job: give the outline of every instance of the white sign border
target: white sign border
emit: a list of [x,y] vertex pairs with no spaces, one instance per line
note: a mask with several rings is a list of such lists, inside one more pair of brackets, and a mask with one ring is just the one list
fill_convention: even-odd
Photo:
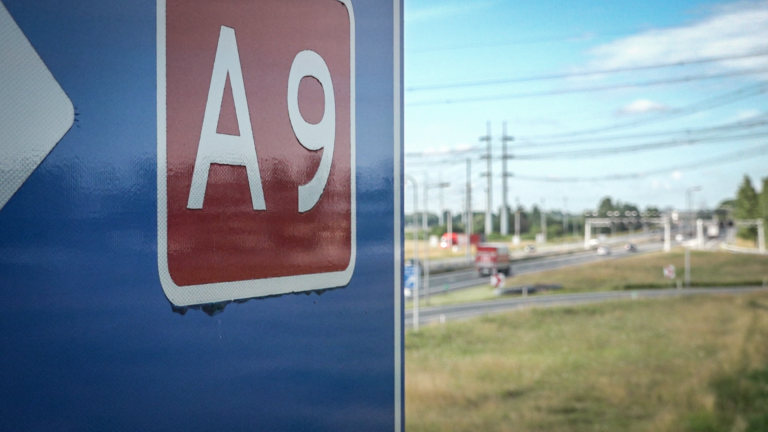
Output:
[[404,431],[404,352],[403,311],[404,307],[403,294],[403,236],[402,219],[403,215],[402,200],[402,169],[403,165],[402,156],[403,148],[402,144],[403,134],[402,124],[403,120],[402,89],[403,60],[402,53],[403,38],[402,19],[402,0],[393,0],[393,73],[394,147],[393,151],[394,167],[394,279],[394,285],[395,369],[395,423],[394,431],[399,432]]
[[348,11],[350,20],[350,97],[351,219],[351,249],[350,260],[345,270],[334,272],[307,274],[291,276],[184,286],[177,285],[171,278],[168,266],[167,243],[167,165],[166,58],[166,0],[157,0],[157,202],[158,224],[158,267],[162,286],[166,296],[173,304],[180,307],[310,291],[345,286],[350,282],[355,267],[357,246],[356,229],[356,174],[355,61],[355,21],[351,0],[337,0],[345,5]]

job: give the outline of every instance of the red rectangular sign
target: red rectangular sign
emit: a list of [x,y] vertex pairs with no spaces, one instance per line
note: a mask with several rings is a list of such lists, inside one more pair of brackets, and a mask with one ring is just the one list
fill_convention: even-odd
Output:
[[336,287],[347,284],[354,268],[356,250],[354,92],[354,15],[350,3],[336,0],[257,1],[166,0],[158,6],[158,260],[165,293],[174,304],[181,306]]

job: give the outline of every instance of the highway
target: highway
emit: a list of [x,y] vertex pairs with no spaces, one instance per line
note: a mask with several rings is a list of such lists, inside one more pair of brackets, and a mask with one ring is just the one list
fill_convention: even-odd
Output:
[[[483,315],[504,312],[517,309],[532,307],[547,307],[577,305],[607,301],[628,300],[643,298],[660,298],[684,295],[719,294],[731,294],[753,292],[768,289],[755,287],[730,287],[726,288],[714,287],[712,288],[657,289],[642,290],[595,292],[567,294],[557,294],[520,297],[490,301],[443,306],[420,308],[419,313],[419,324],[422,325],[460,319],[465,319]],[[413,321],[412,310],[408,309],[405,317],[406,327],[413,327]]]
[[[575,252],[570,254],[547,257],[535,258],[519,261],[513,261],[513,276],[536,273],[595,262],[619,259],[662,250],[663,242],[651,242],[637,245],[637,252],[626,252],[622,246],[613,246],[611,255],[603,256],[598,255],[594,250]],[[430,275],[429,280],[429,293],[432,295],[488,284],[488,277],[480,277],[475,270],[471,269]],[[421,292],[419,297],[423,297],[425,293]]]
[[[542,246],[537,246],[535,252],[529,253],[522,250],[511,250],[510,255],[513,260],[536,258],[544,258],[571,253],[584,251],[582,241],[576,241],[572,242],[559,244],[549,244]],[[600,243],[613,247],[618,247],[628,242],[637,243],[643,243],[656,238],[662,241],[659,232],[650,232],[642,233],[640,232],[632,234],[627,234],[611,236],[604,239]],[[467,257],[462,253],[461,256],[456,256],[449,258],[443,258],[429,261],[430,272],[437,274],[443,271],[451,271],[454,269],[467,267]]]

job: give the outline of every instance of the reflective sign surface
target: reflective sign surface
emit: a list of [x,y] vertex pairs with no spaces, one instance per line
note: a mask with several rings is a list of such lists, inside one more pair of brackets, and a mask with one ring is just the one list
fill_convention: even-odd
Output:
[[[159,57],[161,9],[156,1],[0,1],[74,108],[74,123],[46,156],[0,210],[0,302],[6,306],[0,318],[0,416],[4,430],[276,430],[391,431],[402,426],[400,222],[400,3],[316,1],[307,16],[304,2],[269,2],[269,20],[245,29],[240,22],[256,12],[236,9],[249,1],[203,2],[208,9],[176,11],[181,4],[166,3],[167,165],[159,158],[160,128]],[[167,244],[168,273],[179,288],[284,277],[346,273],[346,279],[273,291],[174,302],[163,288],[160,244]],[[159,204],[167,200],[167,240],[160,237]],[[328,14],[333,32],[307,24]],[[242,152],[215,150],[221,137]],[[208,178],[195,190],[195,175],[206,170]],[[256,164],[243,144],[252,138]],[[161,178],[167,181],[167,197],[159,195]],[[189,32],[187,18],[201,21]],[[0,99],[0,113],[13,109]]]

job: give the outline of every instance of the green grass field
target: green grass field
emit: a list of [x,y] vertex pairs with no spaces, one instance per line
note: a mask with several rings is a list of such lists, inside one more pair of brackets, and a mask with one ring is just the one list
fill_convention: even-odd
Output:
[[425,431],[660,431],[705,432],[734,431],[755,432],[768,430],[768,293],[683,297],[673,299],[614,302],[586,306],[528,310],[429,327],[406,335],[406,424],[408,432]]
[[[596,291],[672,287],[674,282],[663,277],[662,267],[672,264],[677,268],[677,276],[682,280],[684,269],[684,251],[674,250],[669,253],[660,252],[566,268],[535,274],[511,277],[506,280],[507,287],[528,284],[561,284],[564,292]],[[693,286],[742,285],[758,285],[762,283],[763,278],[768,278],[768,256],[735,254],[724,252],[702,252],[692,251],[691,256],[691,277]],[[485,286],[432,296],[429,305],[439,305],[496,299],[492,286]]]

